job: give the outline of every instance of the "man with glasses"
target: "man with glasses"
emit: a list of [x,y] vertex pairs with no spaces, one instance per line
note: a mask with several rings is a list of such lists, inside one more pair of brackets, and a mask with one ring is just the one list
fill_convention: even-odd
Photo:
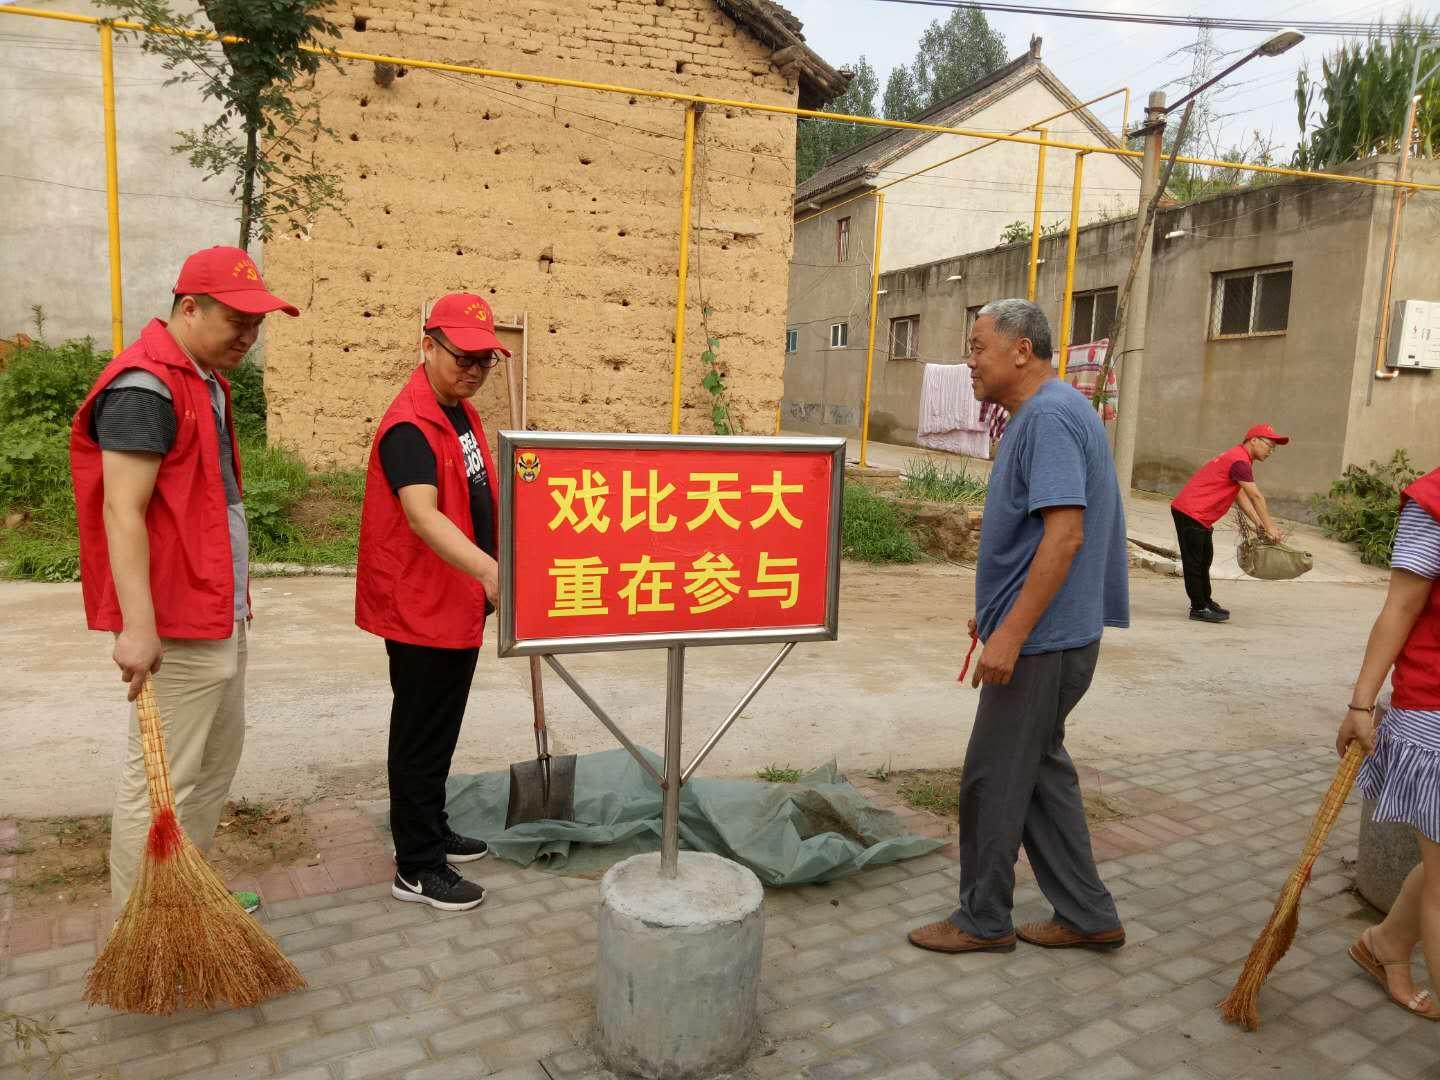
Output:
[[1213,557],[1213,527],[1237,501],[1243,514],[1266,536],[1278,543],[1285,537],[1269,515],[1267,501],[1254,479],[1253,462],[1266,460],[1278,445],[1288,444],[1289,437],[1277,434],[1269,424],[1256,424],[1249,429],[1242,443],[1215,457],[1199,469],[1172,502],[1171,509],[1179,543],[1185,586],[1190,602],[1190,619],[1217,624],[1227,621],[1231,613],[1213,601],[1209,572]]
[[385,639],[393,697],[388,752],[388,774],[397,869],[391,895],[444,910],[470,910],[483,902],[486,890],[457,873],[452,865],[483,859],[488,849],[482,840],[462,837],[449,828],[445,810],[445,787],[483,637],[484,624],[499,592],[496,476],[480,418],[470,402],[502,355],[510,355],[496,336],[492,311],[484,299],[468,292],[441,297],[425,322],[421,342],[422,361],[381,419],[370,454],[363,506],[356,583],[356,622],[359,627]]

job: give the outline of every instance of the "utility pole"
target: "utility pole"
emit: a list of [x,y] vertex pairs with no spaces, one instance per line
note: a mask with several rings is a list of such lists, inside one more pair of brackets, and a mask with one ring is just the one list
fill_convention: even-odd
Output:
[[1120,343],[1112,342],[1112,350],[1123,343],[1125,350],[1119,361],[1119,404],[1116,432],[1115,464],[1121,494],[1128,499],[1132,483],[1147,325],[1152,248],[1149,207],[1156,193],[1165,126],[1166,97],[1163,91],[1152,91],[1147,102],[1144,154],[1136,224],[1136,268]]

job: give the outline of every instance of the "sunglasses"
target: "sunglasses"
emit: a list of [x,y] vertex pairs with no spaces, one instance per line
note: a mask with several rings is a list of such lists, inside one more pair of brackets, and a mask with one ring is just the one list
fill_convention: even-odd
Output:
[[481,353],[465,353],[455,351],[435,337],[430,335],[432,341],[455,360],[457,366],[462,370],[467,370],[472,367],[478,367],[483,370],[489,369],[495,366],[501,358],[497,350],[487,350]]

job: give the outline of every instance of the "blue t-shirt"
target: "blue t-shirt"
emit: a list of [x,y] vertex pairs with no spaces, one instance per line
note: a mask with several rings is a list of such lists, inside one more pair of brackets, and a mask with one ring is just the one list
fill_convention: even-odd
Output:
[[1046,380],[1009,420],[992,470],[985,506],[977,571],[976,604],[978,631],[984,641],[997,629],[1020,593],[1044,530],[1041,510],[1051,507],[1084,507],[1084,541],[1063,584],[1021,648],[1024,655],[1083,647],[1101,638],[1104,626],[1129,626],[1127,546],[1124,511],[1104,426],[1087,399],[1070,385],[1054,378]]

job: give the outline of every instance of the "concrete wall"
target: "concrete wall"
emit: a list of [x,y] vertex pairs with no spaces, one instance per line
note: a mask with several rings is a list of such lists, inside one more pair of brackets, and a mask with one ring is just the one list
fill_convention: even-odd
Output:
[[[863,399],[875,218],[875,199],[865,196],[842,211],[851,218],[848,260],[838,264],[833,223],[830,230],[797,227],[795,234],[794,251],[789,269],[788,307],[792,320],[799,311],[805,316],[787,324],[797,330],[797,352],[785,355],[782,421],[787,428],[821,434],[853,434],[859,431]],[[848,324],[848,345],[843,348],[830,348],[830,327],[841,320]],[[886,356],[884,335],[886,324],[877,324],[877,355]]]
[[[1136,487],[1173,493],[1202,462],[1238,441],[1251,423],[1269,422],[1295,440],[1259,469],[1258,480],[1277,509],[1291,515],[1308,513],[1310,496],[1326,490],[1347,464],[1385,458],[1402,446],[1423,469],[1440,463],[1440,375],[1410,372],[1374,386],[1373,404],[1365,406],[1374,349],[1375,315],[1389,219],[1389,196],[1374,189],[1334,183],[1292,182],[1207,199],[1158,215],[1152,270],[1151,310],[1135,469]],[[999,297],[1025,295],[1028,246],[1017,244],[883,274],[878,322],[887,329],[893,317],[918,315],[920,352],[930,362],[962,362],[966,309]],[[1216,341],[1208,339],[1213,274],[1281,263],[1293,263],[1288,329],[1283,335]],[[923,370],[915,360],[889,360],[877,349],[870,434],[878,440],[912,445]],[[1440,210],[1423,194],[1409,203],[1396,273],[1395,298],[1440,299],[1440,258],[1433,249]],[[1084,227],[1078,237],[1075,292],[1117,287],[1125,280],[1133,246],[1133,218]],[[1063,298],[1064,236],[1042,240],[1037,294],[1058,339]],[[1370,175],[1393,166],[1368,161],[1351,169]],[[1427,162],[1421,178],[1440,174],[1440,167]],[[806,431],[790,409],[786,423]]]
[[[320,79],[323,117],[342,137],[318,149],[345,179],[346,219],[326,214],[305,237],[278,235],[266,245],[267,276],[277,290],[296,297],[306,315],[274,325],[267,355],[271,434],[315,463],[357,463],[367,451],[375,423],[414,363],[421,302],[448,290],[472,289],[488,296],[501,319],[523,310],[530,316],[530,414],[534,425],[550,429],[660,431],[668,428],[684,109],[673,103],[409,71],[386,89],[375,84],[371,65],[353,63]],[[769,50],[705,0],[379,0],[354,6],[363,32],[345,15],[345,48],[793,105],[798,88],[770,64]],[[732,405],[746,432],[772,431],[782,383],[783,301],[790,247],[795,121],[790,118],[711,108],[700,119],[701,156],[697,175],[683,391],[685,432],[711,432],[710,397],[702,387],[703,303],[729,377]]]
[[[30,306],[44,307],[49,341],[90,335],[108,349],[111,337],[102,101],[98,35],[94,27],[11,15],[0,16],[0,174],[0,257],[0,338],[32,329]],[[143,54],[133,38],[115,42],[118,159],[125,333],[131,339],[150,318],[168,313],[171,289],[183,257],[198,247],[236,241],[239,220],[233,203],[218,182],[202,183],[200,174],[171,152],[177,130],[211,113],[190,85],[164,86],[167,76],[158,59]],[[100,9],[84,0],[42,1],[31,5],[55,11],[100,14]]]
[[[1376,380],[1373,375],[1378,328],[1377,316],[1383,283],[1393,196],[1383,191],[1372,201],[1372,225],[1367,260],[1366,289],[1360,299],[1355,359],[1351,384],[1344,464],[1364,465],[1373,460],[1388,460],[1399,445],[1404,445],[1415,465],[1425,471],[1440,466],[1440,372],[1402,370],[1394,380]],[[1440,196],[1423,193],[1410,199],[1403,215],[1392,292],[1392,320],[1396,301],[1407,299],[1440,301],[1440,259],[1434,243],[1440,234]],[[1440,162],[1421,159],[1412,163],[1412,178],[1423,182],[1440,183]],[[1383,178],[1395,176],[1393,157],[1374,164],[1372,171]],[[1397,443],[1396,432],[1405,432],[1403,443]],[[1391,326],[1391,334],[1398,332],[1398,320]]]

